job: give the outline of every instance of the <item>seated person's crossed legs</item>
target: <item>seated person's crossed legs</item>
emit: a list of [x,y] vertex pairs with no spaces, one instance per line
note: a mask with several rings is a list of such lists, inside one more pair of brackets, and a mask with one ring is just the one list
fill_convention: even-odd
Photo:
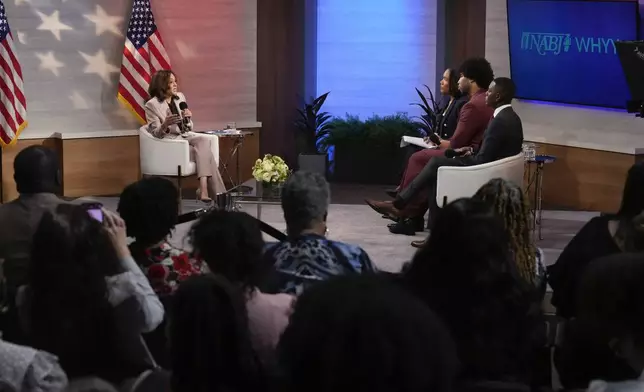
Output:
[[442,156],[436,156],[431,159],[407,186],[399,191],[394,202],[380,202],[371,200],[367,200],[367,204],[379,213],[398,218],[409,218],[413,210],[408,207],[417,201],[418,196],[428,195],[428,200],[426,202],[429,206],[430,215],[427,227],[431,227],[432,216],[437,213],[438,207],[436,200],[436,185],[438,168],[445,166],[464,166],[465,164],[461,159],[449,158]]

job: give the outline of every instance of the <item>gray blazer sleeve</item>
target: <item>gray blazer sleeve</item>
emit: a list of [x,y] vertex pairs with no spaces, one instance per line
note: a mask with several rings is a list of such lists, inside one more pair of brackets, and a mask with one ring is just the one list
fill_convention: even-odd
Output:
[[157,102],[153,102],[157,99],[153,98],[147,101],[144,108],[145,110],[147,125],[147,131],[155,137],[159,138],[163,138],[169,131],[168,127],[163,125],[165,118],[160,118],[156,109]]

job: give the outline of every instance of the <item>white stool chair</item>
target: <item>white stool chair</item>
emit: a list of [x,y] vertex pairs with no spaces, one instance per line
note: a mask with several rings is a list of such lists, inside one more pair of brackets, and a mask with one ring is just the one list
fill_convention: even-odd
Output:
[[[190,146],[187,140],[183,138],[177,138],[173,139],[167,138],[160,139],[153,136],[147,131],[147,127],[143,126],[139,130],[140,154],[140,163],[142,176],[159,176],[176,178],[179,194],[179,210],[181,213],[182,187],[182,179],[196,175],[196,163],[191,159]],[[213,154],[215,158],[215,162],[219,165],[219,139],[217,135],[199,134],[199,136],[211,139],[211,145]]]

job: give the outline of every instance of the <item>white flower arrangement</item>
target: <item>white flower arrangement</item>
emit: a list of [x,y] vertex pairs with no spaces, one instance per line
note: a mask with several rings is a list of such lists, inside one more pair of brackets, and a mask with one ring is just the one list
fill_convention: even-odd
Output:
[[266,154],[263,159],[257,159],[253,167],[252,176],[258,181],[266,183],[279,184],[285,182],[290,174],[290,170],[288,166],[281,157],[268,154]]

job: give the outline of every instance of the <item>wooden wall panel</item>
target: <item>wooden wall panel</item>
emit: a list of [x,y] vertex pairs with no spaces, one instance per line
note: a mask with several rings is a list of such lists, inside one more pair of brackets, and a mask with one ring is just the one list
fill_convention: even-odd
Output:
[[[13,178],[13,162],[18,152],[31,145],[44,145],[56,150],[61,157],[61,167],[63,178],[61,195],[67,197],[108,196],[120,194],[124,187],[140,178],[139,147],[138,136],[126,136],[128,137],[96,138],[62,140],[57,138],[45,139],[19,140],[17,144],[3,149],[1,158],[2,168],[2,202],[11,201],[18,196]],[[252,168],[255,162],[260,156],[260,129],[247,129],[255,133],[246,137],[239,151],[240,177],[242,182],[252,178]],[[229,160],[234,141],[232,138],[220,138],[220,167]],[[194,190],[198,186],[196,176],[183,181],[183,190]],[[236,157],[229,162],[229,172],[235,182],[239,182],[236,169]],[[184,198],[194,198],[193,194],[185,193]],[[228,177],[224,174],[225,180],[229,183]]]
[[257,121],[262,122],[261,143],[262,153],[271,153],[284,157],[292,167],[295,161],[294,121],[296,120],[296,109],[300,103],[299,97],[304,97],[306,93],[312,91],[309,84],[315,81],[315,61],[311,60],[315,53],[310,46],[316,43],[315,30],[307,27],[316,20],[316,0],[266,0],[257,2]]
[[185,93],[196,123],[201,129],[214,128],[214,125],[234,121],[238,122],[256,122],[257,94],[257,4],[263,2],[273,2],[264,0],[163,0],[153,2],[153,10],[171,60],[173,69],[178,73],[179,88]]
[[129,136],[125,137],[114,137],[62,140],[63,160],[63,172],[64,196],[71,197],[118,195],[126,185],[136,181],[140,178],[139,145],[138,136]]
[[35,145],[43,145],[56,151],[60,158],[62,149],[61,144],[61,140],[57,138],[50,138],[46,139],[42,139],[20,140],[12,146],[2,148],[1,153],[1,186],[2,192],[0,202],[5,203],[13,200],[18,197],[18,194],[14,180],[14,170],[13,165],[16,155],[25,148]]
[[640,156],[547,144],[538,144],[538,153],[556,156],[558,161],[546,166],[544,173],[543,196],[546,207],[568,208],[577,210],[611,212],[615,212],[619,207],[624,184],[628,170],[638,160],[642,160],[644,156]]
[[[444,63],[446,67],[452,67],[458,69],[461,63],[466,59],[472,57],[484,57],[486,46],[486,8],[487,0],[444,0],[445,24],[444,33],[445,35],[444,40],[445,44],[444,49]],[[490,0],[493,1],[506,1],[504,0]]]

